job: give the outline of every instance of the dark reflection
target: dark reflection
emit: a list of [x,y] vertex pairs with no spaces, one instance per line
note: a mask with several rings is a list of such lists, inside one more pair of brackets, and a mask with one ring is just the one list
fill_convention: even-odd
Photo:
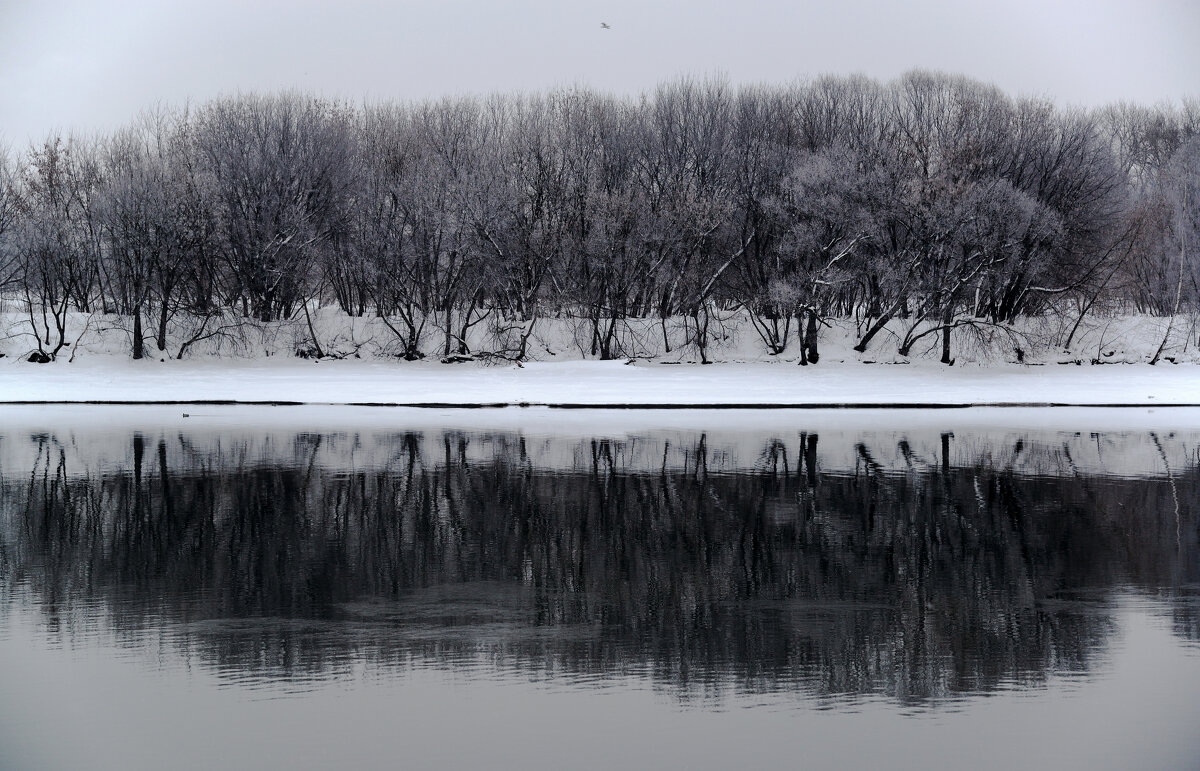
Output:
[[81,459],[70,441],[53,436],[5,437],[9,459],[28,449],[26,467],[0,473],[0,566],[5,604],[36,601],[50,635],[82,639],[101,622],[122,640],[167,639],[177,652],[238,682],[289,684],[345,675],[365,665],[378,674],[409,665],[501,670],[557,680],[637,675],[667,686],[684,699],[734,689],[751,692],[789,691],[837,700],[877,693],[905,702],[1039,684],[1052,674],[1087,671],[1113,631],[1113,596],[1133,589],[1166,599],[1176,635],[1200,641],[1200,555],[1195,504],[1200,497],[1195,451],[1152,434],[1127,440],[1163,458],[1160,476],[1089,475],[1076,468],[1070,444],[941,435],[874,443],[837,437],[844,463],[823,460],[824,440],[809,432],[757,442],[758,455],[742,469],[705,436],[558,441],[554,465],[538,461],[520,434],[398,433],[373,444],[378,452],[362,462],[363,442],[351,435],[293,435],[265,442],[230,437],[130,436],[119,457]]

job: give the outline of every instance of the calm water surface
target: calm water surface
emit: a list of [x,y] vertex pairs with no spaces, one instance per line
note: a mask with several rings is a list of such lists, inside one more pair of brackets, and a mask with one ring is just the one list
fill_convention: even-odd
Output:
[[703,419],[720,428],[608,428],[469,427],[379,427],[394,411],[350,428],[252,427],[253,413],[215,409],[175,422],[127,417],[82,426],[25,411],[0,424],[0,768],[538,768],[861,767],[1200,768],[1200,431],[1163,429],[1100,431],[995,428],[931,423],[839,429],[836,418],[790,414],[755,426],[709,412]]

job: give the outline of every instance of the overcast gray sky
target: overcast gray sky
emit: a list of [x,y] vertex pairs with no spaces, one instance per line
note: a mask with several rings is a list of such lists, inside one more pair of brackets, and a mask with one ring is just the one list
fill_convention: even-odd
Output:
[[722,73],[733,82],[784,81],[811,74],[860,72],[886,81],[913,67],[942,69],[993,82],[1011,93],[1049,95],[1062,104],[1094,105],[1124,99],[1150,103],[1200,92],[1200,0],[1009,0],[986,2],[939,0],[720,0],[411,0],[319,2],[312,0],[129,0],[125,2],[86,2],[82,0],[0,0],[0,141],[18,147],[53,130],[111,130],[154,102],[178,103],[242,91],[300,90],[360,100],[543,89],[577,82],[620,93],[637,93],[676,75]]

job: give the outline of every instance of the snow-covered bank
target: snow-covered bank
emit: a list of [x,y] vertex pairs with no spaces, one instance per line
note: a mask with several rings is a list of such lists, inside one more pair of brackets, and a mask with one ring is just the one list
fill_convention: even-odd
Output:
[[[485,360],[443,365],[432,358],[413,363],[400,359],[379,319],[348,317],[327,306],[314,314],[314,330],[329,358],[307,359],[295,355],[310,348],[312,329],[298,321],[244,325],[235,337],[225,336],[197,343],[181,361],[171,357],[183,344],[172,338],[166,352],[133,362],[122,317],[70,317],[72,343],[48,365],[27,362],[34,341],[27,320],[10,308],[0,319],[9,334],[0,340],[0,402],[140,402],[211,401],[474,406],[510,404],[653,407],[1026,404],[1113,405],[1200,404],[1200,349],[1193,343],[1195,320],[1179,324],[1157,367],[1146,364],[1163,337],[1167,320],[1135,315],[1090,319],[1074,331],[1071,349],[1058,347],[1073,325],[1072,319],[1025,319],[1006,334],[995,334],[987,341],[967,334],[955,343],[956,365],[938,364],[936,350],[914,349],[910,358],[896,354],[896,342],[906,334],[904,320],[895,320],[866,353],[852,348],[860,331],[849,320],[834,320],[821,331],[821,358],[817,365],[800,367],[797,339],[780,356],[769,355],[745,314],[731,314],[707,352],[715,364],[699,366],[695,348],[684,343],[680,318],[661,328],[655,320],[625,320],[620,328],[620,347],[632,360],[600,361],[587,353],[588,333],[583,320],[566,317],[540,320],[531,338],[524,367],[485,354],[506,348],[503,339],[481,325],[473,331],[469,348]],[[662,342],[668,330],[675,340],[668,351]]]
[[1012,364],[946,367],[931,363],[892,365],[830,362],[804,368],[782,362],[719,363],[707,366],[593,361],[533,362],[520,366],[453,365],[353,359],[313,361],[299,359],[146,361],[133,362],[115,357],[91,357],[39,366],[9,359],[0,361],[0,402],[285,402],[317,404],[633,406],[644,407],[942,405],[1200,405],[1200,365],[1188,364],[1075,366],[1069,365],[1022,366]]

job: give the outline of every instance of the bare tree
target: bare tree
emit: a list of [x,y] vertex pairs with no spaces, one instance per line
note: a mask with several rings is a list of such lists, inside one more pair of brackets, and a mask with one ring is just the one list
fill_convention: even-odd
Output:
[[12,287],[19,283],[22,265],[13,242],[14,230],[18,221],[15,181],[7,148],[0,148],[0,304]]
[[419,106],[409,114],[402,131],[410,172],[400,177],[394,193],[406,224],[400,233],[403,263],[410,281],[414,310],[432,315],[442,332],[442,356],[467,352],[466,332],[472,327],[485,290],[484,274],[479,268],[479,248],[474,221],[470,215],[479,186],[477,162],[479,158],[482,121],[480,106],[475,100],[463,99]]
[[588,322],[590,353],[602,359],[613,359],[624,353],[619,333],[623,323],[634,311],[636,300],[644,289],[647,275],[644,254],[646,215],[646,189],[637,183],[637,135],[634,121],[638,116],[631,106],[584,91],[572,91],[558,102],[566,164],[565,207],[568,219],[562,262],[555,269],[556,287]]
[[1164,184],[1172,211],[1171,224],[1179,249],[1178,275],[1168,323],[1162,339],[1150,360],[1151,365],[1158,362],[1167,344],[1184,298],[1184,290],[1190,278],[1191,290],[1190,304],[1195,308],[1200,308],[1198,280],[1200,270],[1189,254],[1189,244],[1194,246],[1200,236],[1200,136],[1194,136],[1177,150],[1168,167]]
[[321,249],[335,228],[350,169],[349,116],[342,106],[289,94],[274,98],[242,97],[209,103],[197,116],[197,137],[207,171],[213,175],[219,215],[221,256],[227,270],[225,291],[226,299],[241,303],[244,314],[266,321],[289,317],[314,294],[313,285]]
[[20,171],[16,201],[19,226],[14,240],[18,259],[22,262],[21,278],[27,318],[36,343],[35,360],[52,361],[67,344],[68,314],[73,304],[82,310],[89,310],[97,280],[100,247],[94,197],[99,187],[99,174],[91,147],[78,140],[52,136],[28,154]]
[[529,338],[544,309],[544,292],[556,259],[563,251],[568,223],[565,204],[566,168],[565,155],[556,141],[555,110],[563,94],[553,94],[548,98],[516,99],[505,112],[505,102],[491,101],[490,110],[504,113],[492,120],[495,131],[480,163],[486,179],[473,217],[483,252],[489,256],[483,262],[491,280],[494,299],[504,319],[495,326],[502,336],[515,330],[517,339],[511,353],[518,360],[526,357]]
[[756,332],[772,355],[782,353],[788,345],[796,302],[789,285],[780,281],[784,253],[780,244],[788,229],[787,215],[779,210],[779,202],[785,198],[782,188],[792,160],[798,132],[790,128],[795,121],[797,95],[794,90],[752,89],[738,93],[732,119],[732,153],[728,181],[734,213],[730,225],[731,237],[746,245],[743,256],[732,265],[733,291],[744,305]]

